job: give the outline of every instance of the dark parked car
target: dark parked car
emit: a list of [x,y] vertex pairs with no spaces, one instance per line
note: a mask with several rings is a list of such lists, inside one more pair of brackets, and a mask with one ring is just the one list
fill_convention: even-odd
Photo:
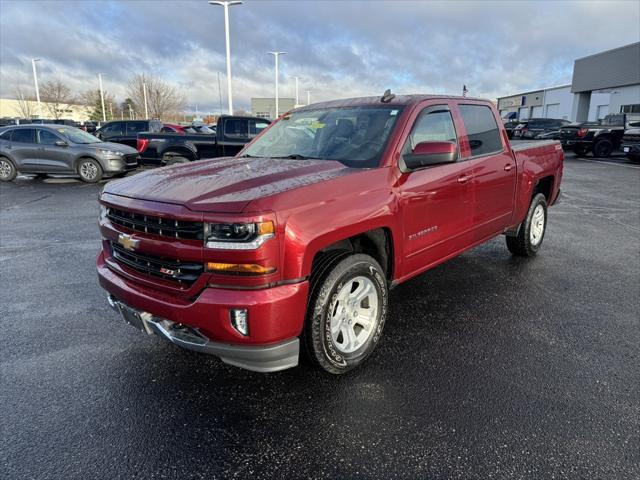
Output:
[[[255,117],[221,116],[218,121],[216,134],[208,133],[192,133],[188,131],[194,127],[185,128],[186,134],[170,133],[142,133],[138,135],[137,149],[140,154],[140,164],[166,165],[191,161],[201,159],[235,155],[250,141],[271,123],[267,120]],[[200,131],[209,128],[204,125],[200,125]]]
[[513,133],[515,129],[520,123],[520,122],[516,120],[514,121],[509,121],[504,123],[504,127],[507,133],[509,139],[513,139]]
[[553,132],[558,132],[563,125],[567,125],[571,123],[570,121],[561,119],[537,118],[532,118],[530,119],[521,121],[514,130],[513,135],[513,139],[538,139],[539,136]]
[[572,149],[577,156],[582,156],[591,151],[595,157],[609,157],[613,151],[619,148],[629,119],[626,114],[609,114],[602,120],[598,122],[592,122],[572,123],[561,128],[561,135],[560,139],[563,147]]
[[625,131],[622,141],[622,149],[626,157],[633,161],[640,161],[640,128],[635,127]]
[[33,173],[41,175],[52,174],[78,174],[83,181],[92,183],[98,181],[104,176],[118,176],[138,167],[138,157],[135,149],[119,144],[103,142],[92,135],[74,127],[50,125],[24,125],[0,128],[0,181],[12,181],[18,173]]
[[164,125],[159,120],[122,120],[120,121],[110,121],[101,126],[95,133],[95,136],[104,141],[120,143],[136,148],[138,134],[142,132],[159,133]]

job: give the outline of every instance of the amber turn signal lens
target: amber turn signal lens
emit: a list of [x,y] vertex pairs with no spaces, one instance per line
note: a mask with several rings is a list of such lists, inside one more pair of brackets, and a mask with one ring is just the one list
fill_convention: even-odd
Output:
[[260,275],[273,273],[276,269],[275,267],[266,267],[255,264],[236,264],[213,262],[207,262],[206,267],[207,271],[214,273],[230,273],[237,274]]
[[261,222],[257,224],[257,234],[260,235],[266,235],[273,234],[275,233],[274,226],[272,221],[269,221],[265,222]]

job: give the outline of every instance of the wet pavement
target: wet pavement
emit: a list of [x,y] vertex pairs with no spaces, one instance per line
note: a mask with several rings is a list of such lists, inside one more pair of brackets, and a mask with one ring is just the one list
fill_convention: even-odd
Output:
[[551,209],[547,234],[540,256],[534,259],[513,259],[499,237],[392,290],[389,315],[381,345],[362,368],[337,378],[305,366],[279,373],[261,375],[225,365],[214,358],[182,350],[126,327],[109,307],[96,279],[94,260],[99,247],[97,198],[100,188],[70,179],[26,180],[0,185],[0,475],[6,479],[222,478],[640,478],[640,167],[619,158],[609,161],[568,157],[565,168],[562,203]]

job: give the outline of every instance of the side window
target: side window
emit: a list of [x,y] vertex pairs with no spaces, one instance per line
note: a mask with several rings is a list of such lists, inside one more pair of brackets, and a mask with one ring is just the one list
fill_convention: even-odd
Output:
[[149,127],[149,132],[154,133],[156,133],[160,132],[163,126],[161,123],[157,122],[150,122]]
[[1,132],[0,133],[0,140],[2,140],[9,141],[10,139],[12,130],[5,130]]
[[45,130],[38,130],[38,143],[44,145],[54,145],[55,143],[56,142],[60,140],[57,136],[49,131]]
[[253,120],[249,120],[249,135],[250,139],[255,137],[265,129],[269,124],[266,122],[257,121]]
[[13,133],[11,139],[13,142],[26,143],[36,143],[35,136],[35,129],[29,128],[24,129],[17,129],[13,130]]
[[123,124],[119,122],[115,122],[115,123],[105,125],[105,126],[101,131],[102,135],[105,137],[109,137],[118,136],[122,135],[122,126]]
[[234,140],[245,140],[249,138],[248,119],[230,119],[225,122],[225,130],[224,134],[227,139]]
[[503,148],[499,130],[491,109],[489,107],[478,105],[459,105],[461,115],[467,134],[472,157],[480,156],[492,153],[499,153]]
[[127,122],[126,125],[126,136],[137,135],[137,133],[146,131],[148,130],[148,126],[147,122],[140,121],[142,122]]
[[432,141],[447,141],[457,143],[457,138],[451,114],[448,110],[432,110],[430,107],[429,111],[421,113],[417,119],[409,136],[404,146],[402,153],[404,154],[412,152],[418,143]]

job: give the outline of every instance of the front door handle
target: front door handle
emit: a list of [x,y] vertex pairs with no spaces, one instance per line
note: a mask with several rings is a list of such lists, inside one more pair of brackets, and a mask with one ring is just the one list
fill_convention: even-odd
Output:
[[464,174],[463,174],[458,177],[457,181],[462,184],[467,183],[472,177],[468,175]]
[[513,166],[513,165],[509,163],[504,166],[504,170],[507,171],[507,172],[512,170]]

